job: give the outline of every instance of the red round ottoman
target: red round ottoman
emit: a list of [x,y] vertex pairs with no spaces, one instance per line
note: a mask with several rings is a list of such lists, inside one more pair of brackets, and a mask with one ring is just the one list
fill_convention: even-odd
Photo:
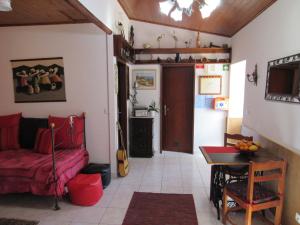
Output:
[[79,174],[71,180],[69,181],[67,185],[71,200],[71,202],[77,205],[86,206],[90,206],[96,204],[102,196],[103,195],[103,191],[101,179],[101,175],[99,174]]

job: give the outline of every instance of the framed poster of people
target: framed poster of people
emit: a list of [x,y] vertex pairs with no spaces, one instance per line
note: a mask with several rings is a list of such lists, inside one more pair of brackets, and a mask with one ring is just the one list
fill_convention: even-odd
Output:
[[16,103],[37,102],[66,102],[65,83],[65,78],[63,60],[62,56],[57,58],[49,58],[31,59],[15,60],[11,60],[13,81],[14,93]]

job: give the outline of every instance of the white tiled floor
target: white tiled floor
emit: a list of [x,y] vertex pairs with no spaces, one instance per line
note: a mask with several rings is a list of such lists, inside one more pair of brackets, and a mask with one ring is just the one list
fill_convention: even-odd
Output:
[[[37,220],[41,221],[39,225],[121,225],[132,196],[134,191],[164,193],[191,193],[194,197],[199,225],[218,225],[222,224],[216,218],[216,212],[209,200],[209,190],[210,170],[199,150],[195,150],[195,155],[167,152],[159,154],[150,159],[130,159],[130,172],[128,176],[124,178],[114,178],[108,188],[104,190],[104,195],[99,203],[92,207],[83,207],[75,206],[66,201],[60,203],[62,209],[59,211],[50,210],[52,202],[50,198],[41,197],[29,195],[12,195],[0,196],[0,217],[19,218],[24,219]],[[243,224],[241,221],[241,215],[234,216],[239,220],[238,224]]]

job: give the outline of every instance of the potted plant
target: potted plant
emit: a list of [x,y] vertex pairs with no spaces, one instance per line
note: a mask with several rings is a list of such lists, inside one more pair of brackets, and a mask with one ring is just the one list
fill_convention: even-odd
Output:
[[156,102],[154,101],[152,101],[150,105],[148,107],[148,112],[151,117],[154,117],[156,112],[157,114],[159,112],[159,108],[156,106]]

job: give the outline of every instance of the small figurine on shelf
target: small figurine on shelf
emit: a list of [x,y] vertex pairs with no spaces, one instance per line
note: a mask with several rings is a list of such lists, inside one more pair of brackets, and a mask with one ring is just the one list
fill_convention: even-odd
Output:
[[157,37],[158,47],[159,49],[160,47],[160,43],[161,39],[165,36],[165,34],[161,34]]
[[134,29],[132,25],[130,28],[129,43],[133,48],[134,45]]
[[122,37],[126,38],[125,37],[124,32],[124,27],[122,22],[118,21],[117,26],[119,33],[120,35],[121,33]]
[[179,63],[180,61],[180,54],[178,53],[176,53],[175,60],[176,63]]
[[219,46],[212,43],[214,42],[210,42],[209,48],[221,48],[221,46]]
[[175,42],[175,48],[177,48],[178,37],[176,36],[175,31],[173,31],[172,36]]
[[190,41],[186,41],[184,42],[186,46],[186,48],[190,48],[191,46],[192,39],[188,40]]
[[200,32],[197,33],[196,44],[196,48],[200,48],[201,47],[200,36]]

